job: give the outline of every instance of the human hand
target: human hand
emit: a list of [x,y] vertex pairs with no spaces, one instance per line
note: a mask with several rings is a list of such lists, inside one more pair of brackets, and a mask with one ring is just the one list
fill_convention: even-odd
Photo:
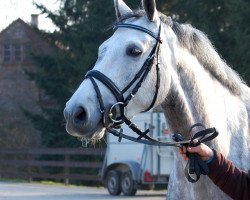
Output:
[[179,149],[179,151],[184,160],[188,160],[189,159],[186,153],[188,152],[193,153],[198,153],[203,161],[207,161],[211,159],[212,158],[214,153],[213,154],[213,150],[206,145],[202,143],[201,144],[195,147],[189,147],[187,148],[183,146],[183,147]]

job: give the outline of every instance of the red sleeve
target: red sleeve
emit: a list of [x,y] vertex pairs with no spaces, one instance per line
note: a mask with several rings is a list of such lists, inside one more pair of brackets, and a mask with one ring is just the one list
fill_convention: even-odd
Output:
[[209,167],[209,171],[210,171],[208,175],[211,180],[224,192],[232,198],[238,200],[249,200],[250,198],[250,178],[248,174],[240,170],[234,166],[232,162],[228,160],[221,154],[215,151],[215,154],[216,158],[214,162],[208,165]]

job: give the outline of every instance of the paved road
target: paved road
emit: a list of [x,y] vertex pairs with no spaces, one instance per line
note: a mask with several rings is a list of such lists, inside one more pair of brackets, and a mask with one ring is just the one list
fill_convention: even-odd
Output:
[[149,191],[141,190],[143,191],[138,191],[136,196],[132,197],[120,196],[110,196],[105,188],[90,187],[74,186],[48,185],[44,184],[24,183],[0,182],[0,200],[100,200],[111,199],[113,200],[117,199],[128,200],[165,200],[165,195],[166,191]]

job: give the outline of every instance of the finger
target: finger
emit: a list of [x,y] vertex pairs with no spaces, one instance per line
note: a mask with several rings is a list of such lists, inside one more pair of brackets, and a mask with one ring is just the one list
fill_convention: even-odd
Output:
[[201,146],[199,145],[200,146],[192,147],[188,147],[187,150],[188,152],[193,153],[197,153],[201,151]]
[[179,154],[183,157],[184,154],[182,149],[180,147],[179,152]]
[[189,159],[186,155],[185,153],[183,156],[182,156],[185,161],[189,160]]
[[182,149],[184,154],[188,153],[187,152],[187,150],[185,146],[183,146]]
[[181,157],[185,160],[187,156],[185,155],[187,154],[181,154]]

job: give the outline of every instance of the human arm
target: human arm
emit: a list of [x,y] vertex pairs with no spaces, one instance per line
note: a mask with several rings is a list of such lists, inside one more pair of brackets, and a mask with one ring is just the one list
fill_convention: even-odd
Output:
[[235,166],[234,166],[232,162],[228,160],[221,154],[211,149],[206,145],[202,143],[196,147],[189,147],[188,149],[184,148],[179,150],[182,156],[185,160],[188,160],[188,157],[186,156],[186,152],[194,153],[198,153],[204,161],[207,161],[212,159],[212,162],[208,163],[209,171],[208,177],[214,182],[215,186],[216,185],[224,192],[232,198],[235,199],[241,199],[245,200],[246,199],[250,199],[250,178],[247,173],[244,172],[239,169]]

